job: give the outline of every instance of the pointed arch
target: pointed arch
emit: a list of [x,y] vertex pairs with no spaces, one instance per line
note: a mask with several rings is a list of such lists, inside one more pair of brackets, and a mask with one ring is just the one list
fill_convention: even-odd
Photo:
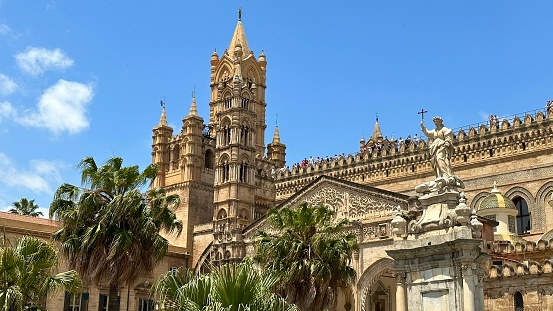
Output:
[[210,270],[211,264],[211,255],[213,244],[213,242],[210,242],[201,254],[198,260],[194,266],[194,270],[195,274],[204,273],[208,273]]
[[489,192],[480,192],[473,198],[470,204],[471,209],[479,210],[478,209],[478,208],[483,199],[487,197],[489,194]]
[[214,167],[214,153],[211,149],[207,149],[204,156],[204,168],[211,169],[215,168]]
[[[543,206],[537,206],[536,200],[532,194],[528,190],[520,186],[516,186],[505,192],[505,196],[511,199],[516,205],[519,197],[525,201],[520,203],[520,208],[523,209],[525,208],[521,205],[525,203],[527,205],[528,213],[527,215],[530,219],[530,228],[534,231],[543,231],[545,225],[544,220],[545,210]],[[518,216],[517,222],[521,217],[525,217],[522,213]]]
[[359,296],[357,300],[358,307],[357,310],[366,311],[371,310],[370,305],[370,296],[373,292],[374,287],[378,283],[379,279],[382,275],[392,273],[393,269],[393,260],[390,258],[383,258],[376,261],[368,267],[365,270],[359,279],[357,286],[357,292]]

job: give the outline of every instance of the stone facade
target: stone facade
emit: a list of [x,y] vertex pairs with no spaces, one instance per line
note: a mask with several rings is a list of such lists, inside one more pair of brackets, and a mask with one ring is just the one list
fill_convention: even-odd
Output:
[[[263,52],[256,58],[248,47],[242,22],[238,21],[230,46],[220,58],[215,51],[211,57],[211,93],[209,121],[207,125],[197,116],[194,99],[188,116],[183,119],[183,131],[175,136],[163,121],[163,111],[159,126],[154,128],[152,161],[163,168],[158,185],[181,195],[183,220],[188,229],[188,236],[173,242],[191,253],[191,266],[197,271],[204,271],[207,263],[224,263],[236,261],[254,251],[250,238],[264,223],[264,215],[269,208],[292,208],[302,202],[329,205],[337,211],[339,217],[347,217],[357,224],[350,229],[356,232],[361,248],[353,263],[359,275],[353,288],[345,288],[338,299],[337,310],[396,310],[397,278],[402,278],[387,251],[394,250],[392,222],[398,205],[404,213],[415,213],[417,203],[415,187],[431,179],[433,173],[426,140],[406,142],[390,141],[382,137],[378,119],[369,141],[361,140],[359,152],[303,166],[286,167],[286,147],[281,141],[277,127],[274,132],[273,141],[264,149],[266,68],[267,60]],[[507,198],[527,203],[531,228],[520,234],[521,239],[542,245],[544,249],[549,249],[549,241],[540,241],[541,236],[553,229],[553,210],[548,203],[553,191],[553,128],[553,112],[538,111],[505,118],[494,124],[484,124],[455,130],[452,141],[454,153],[450,165],[464,184],[464,197],[468,211],[472,211],[488,194],[495,181]],[[505,241],[494,241],[491,220],[483,229],[488,252],[492,258],[483,265],[486,277],[470,286],[484,286],[485,295],[474,304],[477,311],[483,303],[487,309],[513,310],[515,293],[519,293],[526,306],[535,305],[534,300],[546,301],[549,294],[543,287],[525,287],[516,274],[506,278],[493,266],[505,256],[494,251],[499,246],[504,247]],[[512,290],[506,291],[500,296],[492,289],[497,282],[490,280],[490,271],[496,271],[496,278],[513,285]],[[450,266],[446,261],[435,263],[442,269],[449,269],[458,287],[464,265]],[[195,144],[187,140],[186,121],[195,122]],[[541,274],[536,274],[525,279],[547,279]],[[187,184],[202,184],[180,192]],[[427,296],[426,301],[437,302],[439,298]],[[513,261],[525,262],[519,253]],[[188,168],[198,170],[196,175],[187,173]],[[542,303],[539,310],[547,310]],[[502,274],[510,270],[501,268]],[[541,269],[547,265],[542,260]],[[199,135],[200,125],[204,131]]]
[[[511,311],[522,304],[526,310],[553,310],[553,269],[551,241],[553,237],[553,111],[536,111],[506,118],[495,124],[463,128],[454,132],[452,167],[465,186],[462,200],[470,214],[488,194],[495,181],[504,196],[527,207],[527,214],[517,216],[530,218],[530,226],[521,230],[518,241],[495,241],[493,231],[494,221],[481,219],[484,224],[481,238],[468,242],[463,239],[439,237],[446,230],[437,223],[439,233],[402,246],[397,243],[398,236],[407,241],[420,232],[397,229],[398,214],[420,222],[421,227],[434,225],[431,220],[425,224],[416,187],[432,178],[433,173],[426,140],[406,142],[390,141],[382,137],[378,120],[368,141],[361,139],[359,153],[303,166],[286,167],[286,145],[281,142],[278,128],[274,129],[273,140],[265,147],[265,99],[267,60],[263,51],[257,56],[249,49],[242,23],[238,21],[231,43],[221,56],[215,51],[210,58],[210,113],[207,123],[198,115],[194,97],[178,134],[168,125],[164,108],[158,125],[153,128],[151,161],[160,167],[154,187],[165,187],[167,193],[180,195],[181,205],[177,213],[186,228],[179,238],[168,237],[171,243],[170,253],[151,275],[146,276],[134,285],[120,290],[122,309],[137,310],[140,299],[147,299],[147,289],[155,277],[174,267],[185,266],[200,272],[208,268],[208,263],[221,264],[240,260],[255,251],[250,237],[265,224],[265,214],[269,208],[293,208],[303,202],[328,205],[336,211],[339,218],[348,218],[354,222],[349,229],[357,235],[360,248],[352,263],[358,274],[354,285],[341,290],[335,310],[378,311],[406,310],[396,303],[403,292],[420,306],[439,306],[449,310],[454,301],[464,295],[463,286],[474,288],[483,286],[483,297],[478,297],[471,310]],[[9,239],[27,233],[47,239],[60,224],[46,220],[1,213]],[[468,265],[478,257],[461,254],[456,262],[446,257],[447,251],[464,248],[481,249],[491,257],[482,264]],[[107,293],[106,289],[87,284],[88,310],[98,310],[101,294]],[[49,310],[63,310],[63,294],[48,300]],[[416,249],[417,258],[408,258],[403,255],[408,249]],[[429,208],[430,212],[439,214],[448,210],[442,206]],[[461,203],[461,195],[449,202],[455,206]],[[406,265],[411,267],[411,273],[400,268]],[[462,238],[468,233],[456,228]]]

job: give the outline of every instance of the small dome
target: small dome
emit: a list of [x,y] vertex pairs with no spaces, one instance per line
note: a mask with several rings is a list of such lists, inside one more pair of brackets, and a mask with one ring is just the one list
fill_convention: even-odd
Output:
[[482,200],[477,210],[493,209],[497,208],[516,209],[515,204],[508,198],[502,195],[496,186],[494,182],[494,187],[490,194]]

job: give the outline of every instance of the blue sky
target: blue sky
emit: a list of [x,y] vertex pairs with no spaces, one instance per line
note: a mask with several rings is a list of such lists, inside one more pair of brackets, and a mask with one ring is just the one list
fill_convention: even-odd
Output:
[[63,182],[79,184],[81,178],[75,166],[84,156],[93,156],[100,163],[112,156],[122,156],[128,165],[137,164],[142,168],[151,162],[151,130],[160,120],[160,99],[165,98],[169,123],[178,131],[183,116],[188,112],[194,87],[200,115],[208,121],[210,57],[215,48],[220,54],[228,46],[237,21],[237,9],[242,6],[242,19],[250,48],[258,56],[263,49],[267,57],[267,121],[266,144],[272,138],[277,113],[281,141],[287,145],[287,160],[290,165],[304,158],[357,152],[362,134],[367,138],[371,135],[377,113],[384,136],[395,137],[419,134],[420,111],[423,107],[429,114],[442,116],[446,125],[454,128],[485,121],[489,114],[504,116],[543,108],[548,99],[553,99],[553,1],[547,1],[160,1],[70,1],[0,0],[0,209],[4,210],[22,197],[36,200],[45,213],[56,188]]

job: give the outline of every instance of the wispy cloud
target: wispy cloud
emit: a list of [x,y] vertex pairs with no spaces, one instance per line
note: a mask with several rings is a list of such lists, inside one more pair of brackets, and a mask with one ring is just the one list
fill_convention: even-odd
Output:
[[27,112],[18,118],[18,122],[24,125],[34,127],[43,127],[55,134],[66,132],[74,134],[88,128],[89,122],[86,115],[87,107],[93,97],[93,86],[71,81],[60,79],[57,83],[46,90],[41,96],[38,103],[36,111]]
[[11,119],[15,118],[17,114],[15,109],[13,107],[10,102],[4,101],[5,102],[0,102],[0,122],[4,119]]
[[0,74],[0,95],[5,95],[3,96],[9,95],[11,94],[17,90],[18,86],[10,77],[3,74]]
[[1,25],[0,23],[0,35],[10,35],[12,34],[12,30],[11,29],[7,24],[2,23]]
[[16,62],[22,71],[31,75],[36,76],[41,74],[48,70],[60,70],[68,68],[73,65],[74,61],[70,58],[60,49],[49,50],[44,48],[28,47],[25,51],[15,55]]
[[21,188],[30,190],[39,193],[53,194],[52,184],[59,184],[61,181],[59,170],[64,166],[61,163],[53,161],[41,160],[33,160],[29,162],[29,167],[25,169],[16,166],[16,164],[5,154],[0,152],[0,184],[2,184],[4,188]]

